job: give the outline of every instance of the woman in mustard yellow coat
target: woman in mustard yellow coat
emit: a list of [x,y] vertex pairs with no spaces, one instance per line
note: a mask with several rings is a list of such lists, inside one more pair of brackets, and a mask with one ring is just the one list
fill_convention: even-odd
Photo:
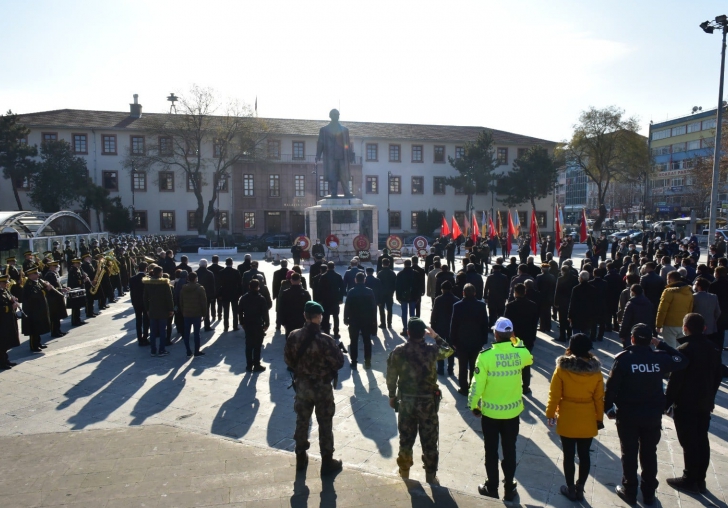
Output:
[[[552,377],[546,413],[549,426],[556,424],[556,432],[561,438],[564,455],[564,470],[566,485],[562,486],[560,492],[571,500],[583,500],[584,485],[588,477],[590,466],[589,452],[592,439],[603,426],[604,398],[604,385],[600,361],[591,353],[592,343],[588,336],[580,333],[571,337],[569,346],[564,355],[557,358],[555,371]],[[579,473],[578,480],[574,482],[575,470],[574,456],[577,451],[579,456]]]

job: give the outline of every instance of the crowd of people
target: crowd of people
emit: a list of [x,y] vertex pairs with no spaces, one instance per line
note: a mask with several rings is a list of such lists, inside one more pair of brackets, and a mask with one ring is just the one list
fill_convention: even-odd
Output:
[[[663,412],[673,416],[685,457],[684,476],[667,480],[671,486],[691,492],[704,491],[709,458],[708,429],[714,400],[726,368],[720,364],[724,333],[728,325],[728,260],[720,241],[711,247],[707,264],[698,263],[697,244],[656,237],[647,239],[642,249],[618,240],[610,255],[603,238],[592,241],[579,269],[570,257],[574,242],[569,236],[559,247],[558,261],[554,241],[548,236],[542,242],[540,263],[521,242],[518,258],[497,256],[498,239],[465,243],[463,259],[456,259],[457,241],[440,239],[426,256],[403,259],[401,270],[394,271],[395,259],[386,249],[373,265],[365,268],[356,256],[343,275],[317,251],[305,277],[303,267],[283,259],[269,282],[249,254],[235,267],[233,259],[202,259],[194,272],[185,255],[177,262],[173,250],[161,245],[142,252],[143,261],[124,263],[126,276],[118,269],[118,284],[98,282],[97,271],[106,269],[103,253],[92,250],[70,260],[69,287],[86,285],[86,318],[95,316],[94,301],[102,308],[130,290],[139,346],[150,346],[152,357],[168,356],[174,328],[181,335],[188,356],[204,356],[200,334],[217,318],[225,331],[244,329],[247,372],[263,372],[261,350],[267,330],[273,326],[286,337],[284,359],[294,377],[297,469],[308,466],[308,427],[313,412],[317,414],[323,473],[339,470],[342,462],[333,458],[334,387],[347,353],[352,371],[372,368],[372,339],[379,329],[393,329],[394,300],[400,304],[401,335],[407,340],[389,353],[386,376],[391,406],[399,413],[400,448],[397,459],[400,475],[406,478],[413,463],[412,448],[419,433],[427,482],[437,483],[440,390],[437,377],[457,375],[458,390],[483,425],[487,479],[478,489],[481,495],[498,498],[500,445],[506,501],[515,498],[516,441],[524,396],[529,396],[536,342],[549,337],[555,320],[560,330],[552,339],[568,346],[554,368],[546,411],[549,426],[555,425],[563,446],[565,484],[560,491],[571,500],[581,500],[589,471],[589,447],[606,417],[616,419],[622,451],[623,479],[616,492],[628,502],[634,502],[640,486],[645,504],[653,503],[657,482],[657,446]],[[5,291],[10,274],[0,278],[4,324],[23,301],[23,331],[34,353],[44,347],[39,336],[46,332],[62,333],[58,322],[48,318],[55,267],[52,260],[44,283],[39,281],[38,267],[28,265],[20,299]],[[616,333],[625,350],[616,357],[605,385],[593,346],[611,332]],[[431,299],[431,315],[423,316],[423,298]],[[341,341],[342,326],[348,327],[348,349]],[[97,287],[103,296],[89,299],[90,288]],[[638,455],[642,464],[641,485],[637,483]],[[77,310],[72,324],[82,324]],[[363,346],[363,363],[359,358],[359,341]],[[666,395],[662,378],[669,375]]]

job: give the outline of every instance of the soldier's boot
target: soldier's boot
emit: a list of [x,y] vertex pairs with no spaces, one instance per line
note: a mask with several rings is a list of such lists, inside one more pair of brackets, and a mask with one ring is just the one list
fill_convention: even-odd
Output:
[[439,480],[437,476],[436,472],[426,472],[426,483],[427,483],[431,485],[439,486]]
[[504,498],[505,501],[511,501],[518,495],[517,488],[517,482],[513,480],[510,482],[504,480],[504,485],[505,489]]
[[301,452],[296,452],[296,470],[299,471],[305,470],[307,467],[309,459],[306,451]]
[[343,465],[341,460],[335,459],[331,456],[322,456],[322,463],[320,471],[321,475],[326,475],[336,473],[343,469]]

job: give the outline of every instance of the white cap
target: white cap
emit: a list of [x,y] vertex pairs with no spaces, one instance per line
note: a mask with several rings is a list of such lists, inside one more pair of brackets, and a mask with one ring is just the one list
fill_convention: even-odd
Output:
[[499,317],[492,329],[497,332],[504,333],[513,332],[513,326],[512,322],[508,319],[504,317]]

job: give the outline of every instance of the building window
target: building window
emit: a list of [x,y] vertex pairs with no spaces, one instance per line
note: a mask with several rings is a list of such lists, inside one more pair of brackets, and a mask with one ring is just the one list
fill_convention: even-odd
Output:
[[280,140],[269,140],[267,143],[267,152],[268,158],[273,159],[280,159]]
[[305,175],[294,175],[295,193],[295,197],[305,197]]
[[74,154],[88,154],[88,142],[86,134],[72,134],[73,142],[73,150]]
[[42,134],[42,143],[48,142],[51,141],[57,141],[58,139],[58,134],[54,132],[53,133],[49,132],[45,132],[43,133]]
[[269,175],[269,197],[280,197],[280,175]]
[[418,226],[417,223],[417,219],[419,214],[422,213],[426,213],[423,211],[415,211],[411,212],[411,227],[412,231],[417,231]]
[[199,226],[199,222],[197,219],[197,211],[187,211],[187,231],[197,231]]
[[392,162],[401,162],[401,145],[397,144],[390,144],[389,147],[389,161]]
[[139,211],[135,210],[133,213],[133,219],[135,226],[135,230],[147,230],[148,228],[147,215],[147,211]]
[[229,228],[228,211],[218,211],[215,220],[215,228],[219,230],[228,230]]
[[201,182],[201,175],[194,175],[194,176],[187,174],[186,184],[187,192],[194,192],[196,188],[199,189]]
[[366,146],[366,160],[376,162],[378,159],[378,144],[372,143],[368,143]]
[[255,212],[244,212],[244,229],[254,229],[255,227]]
[[102,135],[102,155],[117,155],[117,140],[116,135]]
[[464,147],[460,146],[456,146],[455,149],[455,159],[460,159],[464,157]]
[[507,165],[508,163],[508,148],[506,147],[498,147],[497,150],[497,160],[499,165]]
[[412,179],[412,194],[424,194],[424,177],[420,176],[413,176]]
[[389,228],[392,229],[401,229],[401,212],[397,211],[390,211],[389,214]]
[[175,224],[175,211],[160,211],[160,230],[169,231],[173,231],[176,229]]
[[526,154],[527,150],[526,148],[518,148],[517,151],[517,157],[518,159],[522,159]]
[[145,155],[145,138],[142,136],[131,136],[131,155]]
[[224,175],[219,175],[215,176],[215,177],[217,181],[218,191],[222,193],[225,193],[229,191],[229,176],[226,174],[222,174]]
[[701,129],[701,122],[699,121],[687,125],[687,133],[699,132]]
[[21,177],[23,176],[16,178],[13,180],[14,186],[17,190],[22,190],[26,191],[30,189],[30,179],[27,177]]
[[254,196],[254,174],[243,174],[243,197],[250,197]]
[[141,191],[145,192],[147,190],[146,179],[146,172],[138,171],[132,171],[131,175],[132,179],[132,190],[136,192],[137,191]]
[[671,184],[674,188],[675,187],[683,186],[684,182],[684,179],[682,178],[673,178]]
[[687,142],[687,149],[688,151],[693,150],[700,149],[700,140],[695,140]]
[[665,130],[656,131],[652,133],[652,139],[655,140],[663,139],[671,137],[670,136],[671,130],[669,129],[663,129]]
[[709,119],[711,120],[706,120],[702,122],[702,130],[713,129],[717,128],[716,127],[716,119]]
[[687,143],[683,142],[683,143],[672,144],[672,153],[677,153],[685,151]]
[[168,136],[159,136],[159,155],[164,156],[171,156],[173,152],[173,147],[172,138]]
[[434,146],[434,162],[437,163],[444,163],[445,161],[445,146],[441,145],[438,145]]
[[159,190],[163,192],[174,192],[174,172],[159,172]]
[[328,180],[325,180],[323,175],[322,175],[320,176],[319,177],[319,197],[323,197],[329,195],[329,184]]
[[118,171],[102,171],[102,180],[104,189],[111,191],[118,191]]
[[378,194],[378,176],[366,176],[366,194]]
[[401,194],[401,176],[390,176],[389,181],[389,193],[392,194]]
[[419,163],[423,162],[423,146],[421,145],[412,145],[412,162],[415,163]]
[[677,136],[686,134],[687,127],[686,125],[682,125],[682,126],[673,127],[671,130],[671,135],[673,136]]
[[220,140],[214,138],[213,143],[213,157],[215,158],[219,158],[222,156],[223,152],[223,146],[224,142]]
[[446,194],[446,177],[433,177],[433,194]]
[[293,141],[292,145],[292,149],[293,159],[300,160],[305,159],[305,142],[301,141]]

